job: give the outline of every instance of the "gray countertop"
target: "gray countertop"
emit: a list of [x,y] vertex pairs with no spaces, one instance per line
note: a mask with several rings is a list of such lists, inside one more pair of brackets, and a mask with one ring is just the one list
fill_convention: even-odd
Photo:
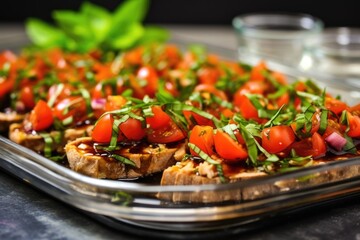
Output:
[[[143,239],[149,236],[139,236],[139,232],[132,233],[114,229],[78,210],[36,189],[27,183],[0,169],[0,239],[17,239],[21,240],[36,239],[85,239],[89,240],[96,239]],[[360,239],[360,197],[352,197],[354,198],[345,199],[323,206],[319,206],[293,214],[275,218],[275,221],[266,225],[247,232],[238,234],[227,238],[232,239],[292,239],[352,239],[356,240]]]
[[[36,189],[29,184],[0,169],[0,239],[120,239],[139,239],[150,238],[142,235],[137,232],[132,233],[116,230],[108,226],[80,211]],[[336,239],[360,239],[360,197],[347,198],[325,206],[318,206],[313,208],[277,218],[269,225],[231,237],[231,239]],[[218,26],[208,27],[168,26],[173,34],[189,41],[197,42],[197,41],[235,49],[236,45],[235,37],[231,28]],[[25,36],[21,26],[0,26],[0,43],[9,43],[13,37]]]

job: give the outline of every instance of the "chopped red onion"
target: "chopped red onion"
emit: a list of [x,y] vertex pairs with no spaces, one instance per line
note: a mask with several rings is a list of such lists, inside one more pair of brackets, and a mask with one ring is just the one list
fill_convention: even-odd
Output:
[[104,98],[99,98],[97,99],[93,99],[91,102],[91,107],[95,110],[99,109],[103,109],[105,105],[106,101],[106,99]]
[[325,138],[325,141],[335,149],[338,151],[342,150],[347,141],[345,138],[338,133],[336,132],[334,132],[329,135],[329,136]]

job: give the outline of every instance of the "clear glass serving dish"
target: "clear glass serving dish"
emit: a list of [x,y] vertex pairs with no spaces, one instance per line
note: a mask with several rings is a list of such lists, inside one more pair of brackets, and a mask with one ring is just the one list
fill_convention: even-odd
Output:
[[[4,136],[0,136],[0,166],[25,181],[54,197],[91,215],[107,224],[120,230],[135,229],[139,231],[154,230],[165,233],[179,233],[184,234],[203,233],[213,237],[223,233],[232,234],[248,229],[249,224],[256,224],[264,220],[286,212],[298,210],[355,194],[360,193],[360,157],[335,161],[290,172],[234,183],[211,185],[159,186],[160,175],[154,175],[143,180],[111,180],[95,179],[79,174],[28,149],[12,142]],[[336,84],[323,82],[332,92],[345,96],[348,101],[355,103],[358,99],[348,94],[348,90],[345,85],[338,89]],[[223,196],[230,196],[229,200],[204,203],[191,201],[192,200],[214,195]],[[208,49],[224,57],[234,57],[234,52],[212,47]],[[298,72],[289,68],[282,71],[290,76],[296,76]],[[285,69],[276,68],[276,63],[269,62],[269,66],[281,71]],[[179,40],[173,41],[182,44],[187,44]]]

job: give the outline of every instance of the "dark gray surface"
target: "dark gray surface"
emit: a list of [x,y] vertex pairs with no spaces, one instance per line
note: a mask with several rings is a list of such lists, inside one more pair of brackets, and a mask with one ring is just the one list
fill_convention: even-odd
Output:
[[[139,237],[137,233],[131,234],[116,230],[90,218],[86,214],[63,203],[36,189],[27,183],[20,180],[0,169],[0,239],[72,239],[142,239],[150,237],[148,236]],[[298,213],[276,218],[270,225],[231,237],[225,237],[229,239],[328,239],[360,239],[360,197],[350,199],[340,200],[335,203],[321,207],[315,207]]]

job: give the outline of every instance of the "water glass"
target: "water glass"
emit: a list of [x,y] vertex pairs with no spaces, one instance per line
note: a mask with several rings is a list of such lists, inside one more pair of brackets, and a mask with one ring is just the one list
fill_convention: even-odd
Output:
[[318,46],[320,36],[323,30],[323,22],[319,19],[313,16],[305,14],[296,14],[292,13],[288,14],[280,13],[252,13],[237,16],[233,20],[233,26],[236,31],[238,39],[238,48],[240,57],[248,55],[253,55],[265,59],[270,59],[294,67],[304,70],[313,66],[312,51]]

